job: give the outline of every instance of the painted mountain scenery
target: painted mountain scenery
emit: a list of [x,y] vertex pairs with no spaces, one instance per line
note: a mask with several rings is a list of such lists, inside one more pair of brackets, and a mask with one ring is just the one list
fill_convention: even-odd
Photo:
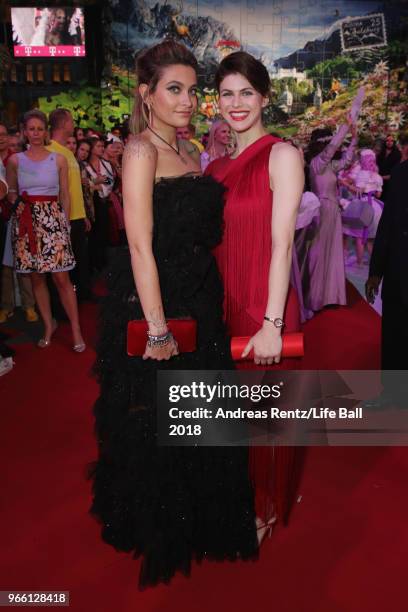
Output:
[[217,65],[225,55],[240,49],[246,50],[264,62],[272,78],[272,102],[264,117],[270,130],[303,142],[317,124],[337,124],[342,118],[358,86],[365,83],[367,91],[360,128],[363,139],[380,136],[389,129],[395,132],[404,130],[407,122],[408,42],[408,3],[401,0],[376,1],[369,0],[109,0],[105,15],[105,35],[106,69],[102,83],[101,118],[106,128],[124,120],[131,113],[135,86],[134,58],[138,51],[169,37],[184,43],[199,60],[201,90],[198,113],[194,120],[200,133],[208,130],[208,121],[218,115],[213,79]]

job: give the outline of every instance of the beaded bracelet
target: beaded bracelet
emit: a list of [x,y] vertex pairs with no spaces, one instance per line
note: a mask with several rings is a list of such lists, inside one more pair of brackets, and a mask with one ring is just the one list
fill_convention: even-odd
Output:
[[173,334],[169,331],[164,334],[160,335],[154,335],[147,332],[148,339],[148,343],[147,341],[149,347],[159,347],[166,346],[173,338]]

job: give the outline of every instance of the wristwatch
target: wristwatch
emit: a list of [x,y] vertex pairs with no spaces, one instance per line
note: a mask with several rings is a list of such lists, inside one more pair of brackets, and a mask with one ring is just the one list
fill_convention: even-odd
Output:
[[283,328],[285,324],[282,318],[276,317],[278,318],[273,319],[265,315],[264,318],[264,320],[271,322],[276,328]]

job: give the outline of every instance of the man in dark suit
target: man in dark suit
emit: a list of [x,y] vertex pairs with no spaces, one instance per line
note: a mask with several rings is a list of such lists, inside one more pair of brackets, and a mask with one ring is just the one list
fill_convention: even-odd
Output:
[[393,168],[399,164],[401,159],[401,153],[397,146],[393,135],[389,134],[384,141],[382,148],[377,158],[377,164],[379,169],[379,173],[384,179],[382,195],[383,199],[387,199],[390,179]]
[[[382,324],[381,367],[383,371],[383,392],[378,401],[379,405],[390,402],[404,408],[408,407],[408,160],[399,164],[392,171],[386,203],[378,227],[370,262],[369,275],[366,285],[366,294],[368,302],[373,303],[380,284],[383,279],[382,294]],[[389,370],[407,370],[406,376],[390,374]]]

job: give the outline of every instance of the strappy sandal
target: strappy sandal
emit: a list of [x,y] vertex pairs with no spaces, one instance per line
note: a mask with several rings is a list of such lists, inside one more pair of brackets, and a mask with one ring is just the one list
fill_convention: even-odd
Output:
[[270,538],[272,534],[273,526],[276,522],[277,518],[275,515],[265,523],[258,516],[256,519],[256,526],[258,541],[258,545],[261,545],[266,536]]
[[49,347],[51,343],[52,337],[58,326],[58,325],[57,321],[53,319],[52,324],[52,330],[51,335],[49,340],[45,339],[44,337],[39,340],[37,344],[37,347],[42,349],[45,348]]
[[86,344],[84,343],[80,343],[73,346],[73,351],[80,353],[84,352],[86,348]]

